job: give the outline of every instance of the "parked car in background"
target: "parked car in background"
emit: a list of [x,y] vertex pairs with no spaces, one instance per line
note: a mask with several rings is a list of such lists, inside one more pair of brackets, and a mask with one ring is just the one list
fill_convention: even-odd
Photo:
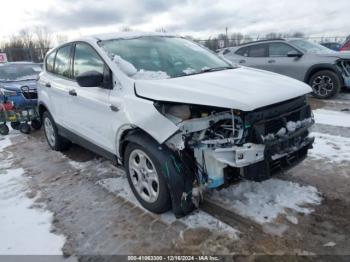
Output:
[[342,44],[337,42],[323,42],[325,43],[320,43],[321,45],[326,47],[334,51],[340,51],[340,50],[342,46]]
[[187,214],[201,202],[202,191],[229,185],[240,178],[261,180],[269,178],[273,173],[294,166],[304,159],[313,142],[308,130],[314,121],[305,95],[312,91],[308,85],[288,77],[246,67],[237,67],[199,45],[184,38],[158,33],[148,33],[125,32],[82,38],[59,46],[47,54],[43,71],[38,82],[39,108],[47,141],[53,150],[66,150],[72,141],[88,148],[124,166],[131,189],[140,203],[146,208],[159,214],[171,208],[177,217]]
[[226,48],[219,53],[232,62],[249,67],[253,67],[285,75],[299,80],[309,84],[313,90],[313,95],[318,98],[330,98],[337,94],[342,87],[350,88],[350,54],[333,51],[323,46],[304,39],[293,38],[295,39],[277,39],[265,40],[243,44],[239,46]]
[[[13,101],[15,106],[23,107],[29,105],[37,104],[37,85],[36,81],[38,76],[42,69],[41,69],[40,65],[34,63],[28,62],[8,62],[10,63],[0,64],[0,95],[5,95],[9,101]],[[23,88],[25,88],[26,92],[23,92]]]
[[348,39],[342,46],[340,49],[340,52],[350,51],[350,39]]

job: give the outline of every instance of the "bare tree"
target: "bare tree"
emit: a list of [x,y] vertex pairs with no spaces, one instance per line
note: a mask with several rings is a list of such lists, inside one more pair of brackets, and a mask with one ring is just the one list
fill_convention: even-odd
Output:
[[155,32],[162,33],[166,33],[167,32],[165,28],[161,27],[159,29],[158,27],[155,31]]
[[25,28],[25,29],[20,30],[19,35],[19,39],[20,37],[23,43],[26,48],[30,48],[34,46],[33,37],[33,33],[29,28]]
[[43,59],[48,50],[52,47],[53,41],[52,35],[46,27],[36,27],[35,29],[35,33],[36,41],[38,48],[40,52],[41,58]]
[[128,26],[124,26],[119,30],[122,32],[128,32],[133,31],[132,28],[131,28]]
[[57,45],[58,44],[62,44],[68,41],[68,39],[67,35],[59,34],[57,34],[55,38],[56,38]]
[[244,38],[243,34],[239,33],[232,33],[230,36],[230,45],[232,46],[236,46],[242,43]]
[[299,38],[304,38],[305,36],[306,35],[302,32],[296,32],[292,34],[292,37]]

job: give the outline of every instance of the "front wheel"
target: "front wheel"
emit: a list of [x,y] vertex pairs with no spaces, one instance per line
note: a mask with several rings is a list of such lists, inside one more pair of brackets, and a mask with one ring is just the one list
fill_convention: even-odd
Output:
[[321,70],[323,71],[316,72],[310,79],[309,84],[312,88],[313,89],[313,93],[312,93],[314,97],[322,99],[327,99],[332,97],[337,94],[340,90],[341,86],[341,82],[338,76],[335,72],[328,70]]
[[143,207],[155,213],[162,213],[168,211],[171,207],[171,203],[169,191],[166,181],[162,174],[160,159],[157,154],[161,154],[154,143],[149,143],[142,145],[131,143],[127,146],[125,153],[125,167],[129,184],[134,194]]

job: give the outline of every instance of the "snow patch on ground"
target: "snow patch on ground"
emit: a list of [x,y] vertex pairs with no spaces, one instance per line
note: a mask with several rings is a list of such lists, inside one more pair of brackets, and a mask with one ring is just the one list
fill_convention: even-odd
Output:
[[331,241],[332,242],[329,242],[323,245],[325,247],[333,247],[337,244],[336,243]]
[[346,127],[350,127],[350,114],[348,113],[337,111],[328,110],[322,109],[316,109],[318,110],[313,110],[314,117],[316,124],[322,124],[329,125]]
[[[28,190],[26,183],[26,179],[23,175],[24,169],[10,169],[7,162],[11,161],[12,154],[7,154],[7,159],[1,160],[0,167],[0,255],[62,255],[61,250],[65,241],[64,237],[50,233],[52,217],[52,213],[43,209],[31,208],[35,201],[27,197],[26,194]],[[0,152],[6,147],[12,144],[7,136],[0,140]]]
[[113,165],[110,161],[102,159],[95,159],[91,160],[82,162],[71,160],[67,160],[70,165],[74,168],[80,171],[88,173],[93,170],[98,170],[98,174],[101,175],[107,173],[120,173],[120,169]]
[[[233,238],[238,238],[239,231],[226,224],[222,222],[210,215],[200,210],[196,210],[188,216],[178,219],[178,221],[182,222],[189,228],[207,228],[212,231],[224,233]],[[144,209],[141,205],[137,200],[131,190],[126,177],[124,176],[119,176],[121,177],[103,179],[97,182],[102,186],[110,192],[123,198],[137,206]],[[171,211],[158,216],[161,220],[169,225],[177,220],[174,215]],[[148,212],[147,210],[144,211]]]
[[0,139],[0,152],[4,152],[2,151],[7,147],[11,145],[11,142],[8,136],[1,136]]
[[309,150],[308,153],[309,157],[319,160],[321,159],[327,161],[337,163],[345,162],[346,161],[350,161],[350,138],[348,138],[326,134],[314,132],[310,135],[315,137],[315,141],[313,145],[313,149]]
[[263,182],[244,181],[238,184],[222,190],[211,192],[209,198],[217,203],[242,215],[250,218],[261,224],[274,222],[279,215],[286,215],[288,220],[294,224],[299,223],[296,217],[287,212],[287,209],[300,213],[308,214],[314,211],[309,205],[319,205],[321,202],[321,198],[319,193],[315,187],[309,186],[302,186],[293,182],[276,179],[271,179]]

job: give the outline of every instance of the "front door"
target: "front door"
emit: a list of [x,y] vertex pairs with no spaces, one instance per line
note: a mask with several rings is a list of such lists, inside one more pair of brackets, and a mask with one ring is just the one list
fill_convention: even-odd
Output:
[[304,68],[302,63],[303,57],[288,57],[288,52],[300,52],[293,47],[285,43],[276,42],[274,43],[269,43],[269,55],[266,70],[285,75],[296,79],[303,80],[304,73],[307,69]]
[[[115,147],[113,144],[113,133],[112,122],[115,122],[118,116],[115,112],[111,110],[109,94],[112,90],[102,86],[90,87],[81,87],[75,80],[74,87],[70,91],[69,108],[69,126],[73,129],[76,134],[100,147],[113,153]],[[75,50],[72,63],[73,67],[73,76],[74,80],[78,75],[91,71],[96,71],[105,75],[105,78],[111,79],[111,72],[103,60],[89,44],[81,42],[75,43]]]

